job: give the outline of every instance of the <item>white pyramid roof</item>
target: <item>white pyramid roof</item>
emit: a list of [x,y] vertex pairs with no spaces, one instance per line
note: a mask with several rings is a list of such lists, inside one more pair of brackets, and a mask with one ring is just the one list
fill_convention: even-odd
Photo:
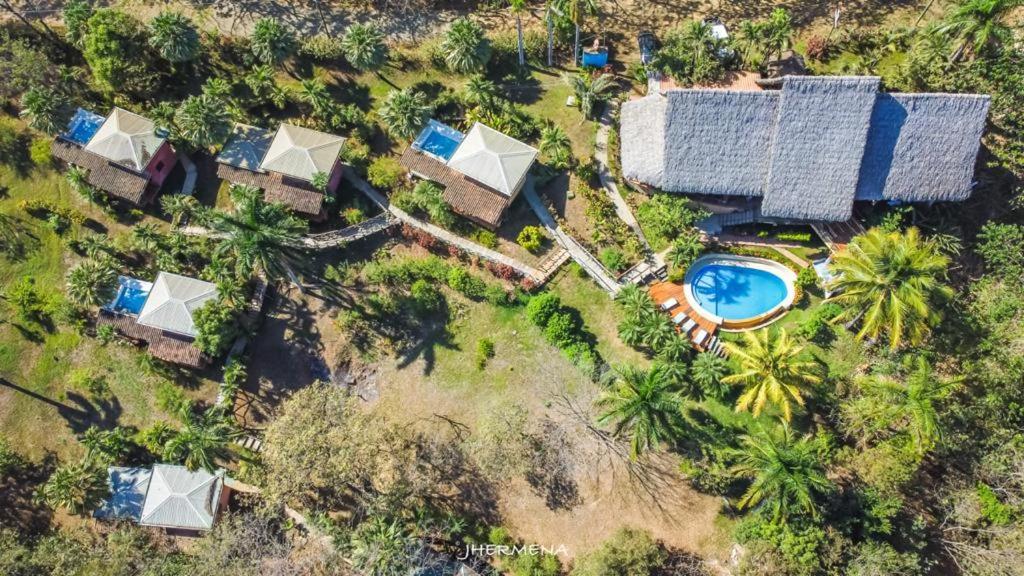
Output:
[[148,119],[123,109],[115,107],[102,125],[85,146],[85,150],[136,171],[143,172],[152,158],[165,141],[164,137],[156,134],[155,124]]
[[215,284],[193,278],[160,271],[157,276],[149,295],[138,317],[137,323],[191,337],[197,334],[193,319],[193,313],[207,302],[218,297]]
[[280,173],[310,182],[317,171],[330,174],[342,148],[345,138],[297,126],[281,124],[267,152],[260,165],[260,169]]
[[536,149],[480,123],[475,123],[447,163],[449,167],[509,197],[515,196],[538,153]]
[[153,466],[148,489],[139,522],[142,525],[197,530],[207,530],[212,528],[219,504],[223,481],[222,474],[212,474],[205,470],[190,471],[183,466],[157,464]]

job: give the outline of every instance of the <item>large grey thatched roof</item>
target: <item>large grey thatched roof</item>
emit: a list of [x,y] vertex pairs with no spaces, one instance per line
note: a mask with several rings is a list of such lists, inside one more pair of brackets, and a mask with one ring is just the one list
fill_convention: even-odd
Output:
[[625,177],[672,192],[763,197],[762,212],[765,216],[797,220],[845,220],[850,216],[853,200],[949,201],[965,199],[970,193],[973,171],[988,108],[988,96],[936,94],[879,94],[879,79],[874,77],[820,77],[790,76],[783,79],[781,91],[745,92],[702,89],[669,91],[623,104],[621,118],[622,171]]

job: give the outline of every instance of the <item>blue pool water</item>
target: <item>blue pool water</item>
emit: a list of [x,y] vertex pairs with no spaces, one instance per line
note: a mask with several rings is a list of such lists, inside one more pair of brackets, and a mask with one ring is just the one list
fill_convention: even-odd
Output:
[[119,285],[118,290],[116,295],[107,308],[115,312],[137,315],[141,312],[152,288],[151,283],[128,277],[120,276],[118,279]]
[[699,304],[710,313],[728,320],[740,320],[754,317],[769,311],[784,301],[788,292],[787,285],[783,279],[768,271],[752,268],[716,263],[704,265],[692,275],[691,282],[693,293]]
[[61,135],[66,139],[83,146],[93,137],[105,120],[105,118],[81,108],[78,108],[75,114],[70,120],[66,131]]
[[464,134],[444,124],[431,119],[412,144],[413,148],[432,155],[446,162],[450,159],[463,139]]

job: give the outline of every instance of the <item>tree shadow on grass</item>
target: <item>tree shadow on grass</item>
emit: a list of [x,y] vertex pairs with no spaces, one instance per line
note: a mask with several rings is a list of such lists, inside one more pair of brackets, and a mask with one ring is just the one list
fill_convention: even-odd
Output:
[[49,507],[40,505],[35,502],[33,496],[38,487],[44,483],[57,465],[56,455],[48,452],[41,462],[21,462],[5,477],[0,475],[0,528],[13,528],[23,535],[39,535],[49,530],[53,519],[53,512]]
[[76,434],[81,434],[91,426],[95,425],[104,429],[109,429],[116,426],[123,411],[119,401],[116,397],[107,399],[90,400],[75,392],[70,392],[66,394],[69,403],[63,403],[12,382],[6,378],[0,377],[0,385],[44,403],[54,408],[67,423],[71,431]]
[[531,469],[526,475],[526,480],[537,495],[544,497],[546,506],[552,511],[571,510],[582,503],[577,484],[573,476],[572,462],[563,456],[569,452],[570,446],[564,430],[548,419],[543,423],[541,434],[534,439],[535,447]]
[[424,364],[422,374],[427,375],[432,373],[436,364],[437,349],[441,348],[449,350],[460,350],[459,346],[453,341],[453,335],[445,322],[439,326],[435,325],[428,329],[419,341],[412,344],[401,352],[398,367],[402,369],[412,364],[418,359],[422,359]]

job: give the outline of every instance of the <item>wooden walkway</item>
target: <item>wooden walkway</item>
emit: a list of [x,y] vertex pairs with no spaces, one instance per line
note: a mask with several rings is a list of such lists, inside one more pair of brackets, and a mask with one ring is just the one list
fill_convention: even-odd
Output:
[[[599,120],[599,124],[595,139],[595,152],[594,157],[598,164],[598,176],[601,184],[607,195],[615,206],[618,217],[632,229],[644,248],[647,254],[654,254],[637,220],[625,200],[621,195],[611,171],[608,159],[608,145],[609,135],[613,119],[613,103],[607,103]],[[655,254],[655,267],[660,266],[663,262],[658,261]]]
[[865,233],[865,229],[855,217],[851,217],[850,219],[844,222],[827,222],[815,223],[811,225],[813,230],[819,235],[828,247],[830,251],[834,253],[840,251],[846,247],[855,236]]

